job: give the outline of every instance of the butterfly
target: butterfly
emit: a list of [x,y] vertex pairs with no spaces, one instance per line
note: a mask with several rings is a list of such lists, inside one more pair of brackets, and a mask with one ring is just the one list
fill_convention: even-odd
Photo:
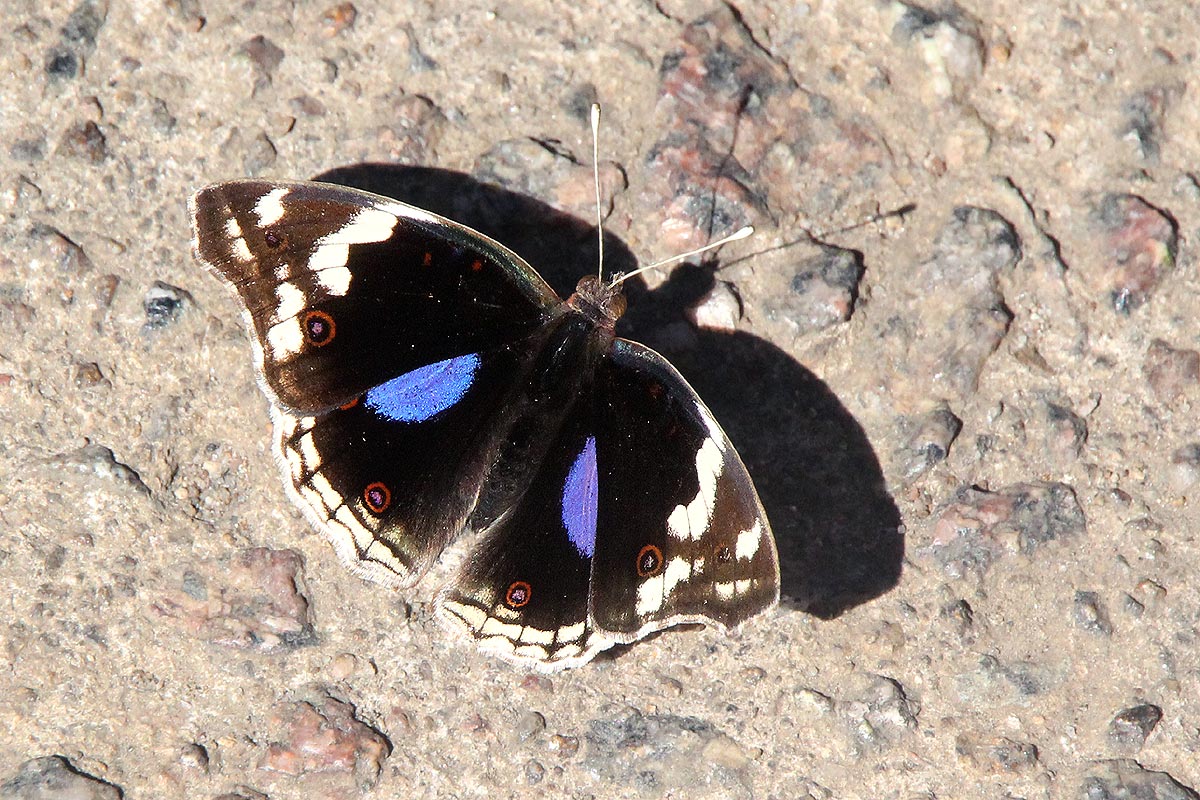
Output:
[[240,298],[262,389],[270,402],[277,456],[290,496],[356,575],[396,588],[415,585],[450,543],[466,533],[474,544],[453,581],[434,598],[439,618],[503,658],[546,671],[578,666],[607,649],[677,624],[703,622],[728,630],[778,603],[779,574],[775,540],[751,478],[730,441],[697,394],[662,356],[613,332],[626,306],[620,281],[585,275],[565,302],[518,254],[462,224],[391,199],[330,183],[239,180],[206,186],[191,199],[195,256]]

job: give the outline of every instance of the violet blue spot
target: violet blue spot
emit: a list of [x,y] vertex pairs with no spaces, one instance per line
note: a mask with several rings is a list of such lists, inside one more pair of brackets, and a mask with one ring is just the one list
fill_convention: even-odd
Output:
[[594,437],[589,437],[570,468],[563,487],[562,504],[562,520],[571,542],[583,557],[590,559],[594,555],[597,520],[598,494],[598,474],[596,456],[596,442]]
[[479,354],[468,354],[427,365],[394,378],[369,390],[366,394],[365,405],[376,413],[390,420],[402,422],[422,422],[449,408],[462,399],[473,382],[480,363]]

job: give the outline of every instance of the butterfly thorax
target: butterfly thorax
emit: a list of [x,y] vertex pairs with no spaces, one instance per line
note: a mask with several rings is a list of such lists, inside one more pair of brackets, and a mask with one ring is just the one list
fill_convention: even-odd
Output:
[[614,282],[604,283],[595,275],[587,275],[580,279],[573,295],[566,301],[567,305],[593,322],[596,326],[611,332],[614,328],[617,321],[626,311],[626,299],[619,284]]

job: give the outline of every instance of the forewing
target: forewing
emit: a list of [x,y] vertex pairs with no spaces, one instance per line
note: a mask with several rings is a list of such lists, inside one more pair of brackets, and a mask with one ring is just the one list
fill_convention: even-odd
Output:
[[509,250],[458,223],[378,195],[329,184],[246,180],[215,184],[200,190],[192,199],[195,255],[239,293],[251,328],[263,384],[276,403],[299,416],[334,409],[387,380],[429,364],[510,343],[526,336],[553,315],[560,300],[530,266]]

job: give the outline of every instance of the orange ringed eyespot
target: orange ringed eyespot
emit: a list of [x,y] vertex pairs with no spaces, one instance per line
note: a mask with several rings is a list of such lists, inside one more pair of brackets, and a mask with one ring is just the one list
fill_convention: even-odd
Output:
[[505,601],[506,605],[513,609],[518,609],[528,604],[531,598],[531,588],[530,584],[524,581],[515,581],[509,585],[505,597]]
[[320,311],[310,311],[302,318],[302,329],[305,340],[314,346],[321,347],[332,341],[336,333],[336,328],[333,318],[327,313]]
[[656,546],[651,544],[643,547],[639,553],[637,558],[636,565],[637,574],[641,577],[651,577],[658,574],[661,570],[663,565],[663,558],[662,551]]
[[386,510],[390,506],[391,498],[390,491],[384,483],[380,482],[374,482],[367,486],[363,492],[363,500],[368,509],[374,513],[379,514]]

